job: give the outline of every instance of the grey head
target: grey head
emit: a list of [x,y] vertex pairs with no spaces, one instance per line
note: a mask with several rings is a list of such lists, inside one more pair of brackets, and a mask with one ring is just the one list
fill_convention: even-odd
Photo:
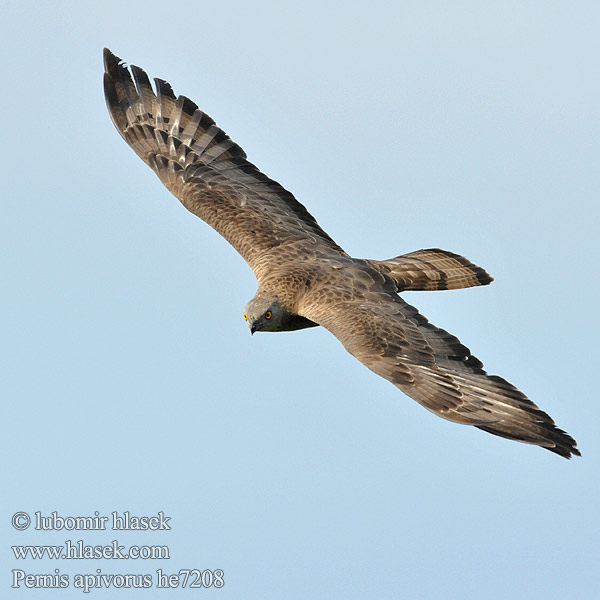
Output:
[[317,326],[318,324],[304,317],[292,313],[281,304],[277,295],[271,293],[267,293],[259,290],[253,299],[246,305],[243,316],[247,323],[252,335],[257,331],[273,332],[298,330],[304,328]]

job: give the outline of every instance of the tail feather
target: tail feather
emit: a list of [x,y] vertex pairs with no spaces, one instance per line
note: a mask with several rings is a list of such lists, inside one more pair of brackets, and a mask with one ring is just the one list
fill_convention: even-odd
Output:
[[396,284],[398,292],[410,290],[415,291],[442,290],[458,289],[489,284],[494,280],[485,270],[459,255],[451,252],[439,249],[423,249],[383,261],[372,260],[371,263],[392,278]]

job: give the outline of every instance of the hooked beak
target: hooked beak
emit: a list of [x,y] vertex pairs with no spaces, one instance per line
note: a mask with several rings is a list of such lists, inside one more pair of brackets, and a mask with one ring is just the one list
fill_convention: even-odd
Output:
[[258,325],[257,321],[253,321],[249,324],[251,335],[253,335],[258,329]]

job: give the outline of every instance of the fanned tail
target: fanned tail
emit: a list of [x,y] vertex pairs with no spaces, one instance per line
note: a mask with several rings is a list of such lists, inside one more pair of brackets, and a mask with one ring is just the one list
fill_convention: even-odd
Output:
[[490,284],[494,280],[485,270],[459,255],[451,252],[439,249],[423,249],[383,261],[369,260],[377,268],[384,271],[396,284],[398,292],[407,291],[450,290]]

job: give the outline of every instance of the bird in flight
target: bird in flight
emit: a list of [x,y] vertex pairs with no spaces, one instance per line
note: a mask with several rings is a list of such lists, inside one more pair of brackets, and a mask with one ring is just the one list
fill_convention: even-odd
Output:
[[461,256],[441,249],[420,250],[382,261],[351,258],[319,225],[310,213],[293,195],[247,160],[245,152],[186,96],[176,96],[167,81],[156,78],[154,90],[145,71],[132,65],[129,70],[117,56],[104,49],[104,90],[109,113],[120,135],[187,209],[213,227],[239,252],[257,276],[258,290],[245,308],[244,317],[251,331],[289,331],[321,325],[334,334],[354,357],[429,410],[450,421],[471,425],[501,437],[540,446],[567,458],[580,453],[573,438],[555,426],[553,419],[504,378],[488,375],[480,362],[456,337],[435,326],[397,294],[409,290],[449,290],[489,284],[493,279],[482,269]]

